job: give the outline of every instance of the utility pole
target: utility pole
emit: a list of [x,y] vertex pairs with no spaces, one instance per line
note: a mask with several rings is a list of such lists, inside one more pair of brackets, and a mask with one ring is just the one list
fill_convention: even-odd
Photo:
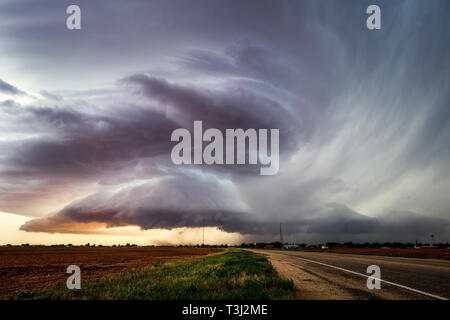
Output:
[[283,244],[283,238],[282,229],[282,225],[280,222],[280,243]]
[[202,246],[204,246],[205,242],[204,244],[205,234],[205,221],[203,216],[203,237]]

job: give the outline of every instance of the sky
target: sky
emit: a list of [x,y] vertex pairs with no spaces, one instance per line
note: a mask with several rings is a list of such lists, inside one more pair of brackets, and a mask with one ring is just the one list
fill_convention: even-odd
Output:
[[[74,243],[201,244],[205,225],[205,242],[213,244],[278,240],[281,222],[285,241],[303,243],[334,241],[379,241],[428,242],[433,233],[437,242],[450,241],[450,42],[449,2],[445,0],[349,1],[246,0],[215,1],[199,0],[105,1],[3,0],[0,4],[0,243]],[[173,165],[170,154],[174,144],[169,137],[176,128],[192,129],[194,120],[202,120],[204,128],[280,129],[279,173],[261,177],[259,169],[249,165]],[[66,8],[73,3],[81,7],[81,30],[66,29]],[[366,8],[373,3],[381,8],[381,30],[368,30]]]

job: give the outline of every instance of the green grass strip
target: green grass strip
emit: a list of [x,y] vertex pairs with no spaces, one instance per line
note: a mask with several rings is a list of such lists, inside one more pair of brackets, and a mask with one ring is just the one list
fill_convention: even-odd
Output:
[[250,300],[289,299],[294,299],[294,288],[292,280],[281,279],[269,261],[264,257],[251,252],[237,249],[228,249],[221,253],[169,263],[158,266],[106,277],[97,281],[81,282],[81,290],[70,290],[65,287],[32,291],[21,291],[11,299],[100,299],[105,300],[112,299],[125,300],[134,299],[169,300],[235,300],[246,299]]

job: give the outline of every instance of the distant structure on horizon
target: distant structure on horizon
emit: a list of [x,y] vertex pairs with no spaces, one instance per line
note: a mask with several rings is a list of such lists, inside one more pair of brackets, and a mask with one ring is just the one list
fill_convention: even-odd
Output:
[[296,244],[287,244],[283,245],[283,248],[286,249],[292,249],[299,248],[300,246]]

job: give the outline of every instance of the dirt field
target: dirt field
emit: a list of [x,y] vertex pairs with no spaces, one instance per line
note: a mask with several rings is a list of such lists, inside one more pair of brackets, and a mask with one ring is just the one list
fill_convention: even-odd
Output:
[[377,255],[384,256],[403,257],[420,258],[439,259],[443,259],[450,260],[450,249],[424,248],[393,248],[389,249],[353,248],[345,248],[323,249],[306,249],[293,249],[297,251],[314,252],[325,252],[349,254]]
[[81,269],[81,277],[82,281],[98,279],[107,275],[161,264],[169,261],[203,255],[219,251],[221,249],[197,248],[93,248],[81,247],[65,248],[55,247],[21,248],[11,247],[13,248],[0,248],[0,299],[4,299],[20,290],[27,290],[60,285],[64,285],[69,274],[66,274],[66,270],[69,265],[78,265]]

